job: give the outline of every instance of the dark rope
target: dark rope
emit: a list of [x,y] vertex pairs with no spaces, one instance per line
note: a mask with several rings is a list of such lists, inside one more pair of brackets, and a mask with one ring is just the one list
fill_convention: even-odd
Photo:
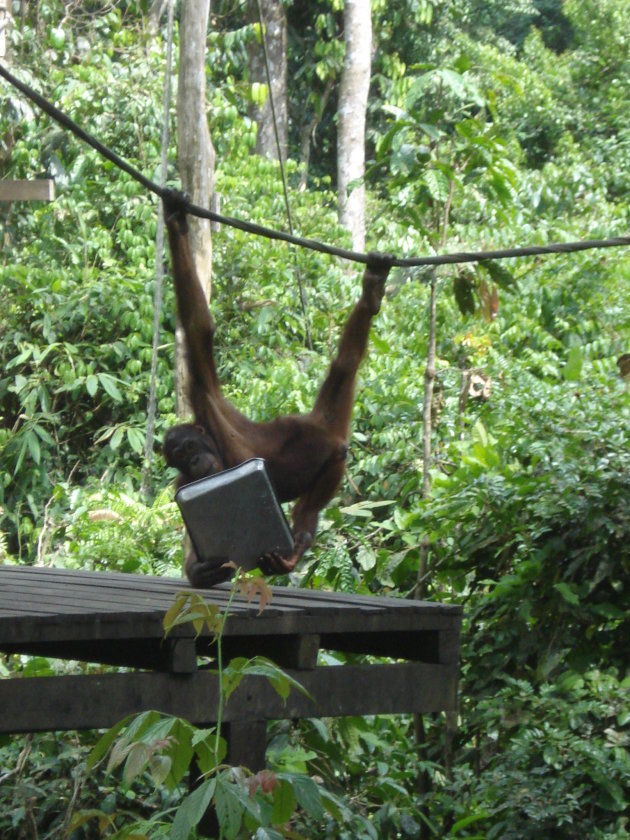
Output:
[[[570,253],[593,249],[600,249],[630,245],[630,235],[606,239],[589,240],[477,252],[465,252],[414,258],[391,257],[390,265],[405,268],[474,262],[535,256],[557,253]],[[165,190],[153,182],[89,134],[66,115],[27,85],[16,78],[0,64],[0,75],[37,105],[54,120],[74,134],[119,168],[124,171],[150,191],[162,198]],[[187,213],[238,229],[248,233],[286,242],[305,248],[367,265],[370,255],[329,245],[316,240],[303,238],[231,217],[227,217],[188,202],[185,207]]]

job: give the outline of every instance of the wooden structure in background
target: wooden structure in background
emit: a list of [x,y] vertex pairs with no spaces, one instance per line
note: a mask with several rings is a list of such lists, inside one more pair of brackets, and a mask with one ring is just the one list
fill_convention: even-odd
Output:
[[[162,620],[177,592],[190,588],[183,580],[116,573],[76,571],[22,566],[0,566],[0,651],[124,666],[139,670],[45,677],[0,679],[0,733],[10,733],[109,727],[127,715],[149,709],[180,716],[202,727],[215,723],[218,706],[218,676],[198,666],[197,656],[213,656],[214,646],[207,634],[195,639],[192,625],[179,626],[165,641]],[[285,704],[263,677],[248,676],[231,696],[224,713],[230,761],[257,770],[264,766],[266,720],[449,710],[456,709],[458,651],[461,620],[461,607],[399,599],[274,587],[272,601],[259,615],[257,607],[238,597],[233,601],[223,637],[224,662],[233,656],[263,654],[276,661],[308,689],[311,698],[293,690]],[[319,649],[370,654],[395,660],[371,664],[317,665]],[[208,601],[225,607],[231,590],[227,584],[205,592]]]
[[48,202],[54,200],[54,181],[50,179],[22,180],[6,180],[0,180],[0,202],[27,201],[44,201]]
[[[38,180],[0,180],[0,202],[27,201],[54,201],[54,181],[49,179],[40,179]],[[6,54],[6,35],[11,18],[8,0],[0,0],[0,61],[4,61]]]

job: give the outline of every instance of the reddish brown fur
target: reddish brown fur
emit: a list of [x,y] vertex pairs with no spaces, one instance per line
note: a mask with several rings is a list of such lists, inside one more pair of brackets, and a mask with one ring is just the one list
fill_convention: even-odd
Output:
[[[183,482],[206,474],[234,466],[251,457],[263,457],[280,501],[298,500],[291,514],[295,546],[293,556],[264,558],[261,565],[272,571],[291,571],[312,542],[317,526],[319,512],[333,496],[344,473],[357,370],[366,351],[371,320],[379,309],[390,264],[387,258],[374,255],[364,273],[362,294],[348,318],[342,334],[337,355],[332,362],[311,412],[301,415],[281,416],[269,422],[254,422],[238,411],[223,395],[215,365],[213,350],[215,328],[196,271],[180,197],[176,194],[164,200],[178,309],[186,340],[190,378],[190,396],[196,427],[189,424],[170,430],[165,445],[167,460],[184,472]],[[211,569],[193,554],[186,561],[186,573],[195,586],[209,586],[217,582],[216,566]],[[194,468],[187,462],[188,450],[198,455]],[[206,433],[201,444],[199,427]]]

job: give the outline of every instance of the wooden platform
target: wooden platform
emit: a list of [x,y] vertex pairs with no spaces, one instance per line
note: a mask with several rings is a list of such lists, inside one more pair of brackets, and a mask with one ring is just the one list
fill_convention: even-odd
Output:
[[[197,656],[213,656],[214,647],[207,635],[196,639],[191,624],[180,628],[165,640],[162,621],[177,592],[190,588],[183,580],[114,573],[8,566],[0,566],[0,652],[39,655],[128,667],[130,671],[0,680],[1,733],[109,727],[129,713],[151,708],[185,717],[200,726],[215,723],[218,698],[216,675],[198,666]],[[225,722],[241,727],[244,750],[252,750],[255,740],[249,736],[268,719],[447,710],[456,708],[458,653],[461,607],[391,598],[326,593],[274,586],[272,602],[258,615],[258,607],[236,597],[227,620],[223,642],[224,658],[264,654],[280,664],[310,691],[310,699],[293,690],[285,705],[262,677],[247,677],[225,707]],[[337,666],[316,664],[319,649],[366,654],[395,660]],[[229,595],[228,584],[204,592],[208,601],[225,606]]]

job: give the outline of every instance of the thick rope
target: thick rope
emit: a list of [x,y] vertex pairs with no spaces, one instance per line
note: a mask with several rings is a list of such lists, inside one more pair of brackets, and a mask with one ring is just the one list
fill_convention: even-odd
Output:
[[[390,257],[391,266],[410,268],[414,267],[458,264],[488,260],[508,259],[562,253],[572,253],[587,250],[626,246],[630,245],[630,235],[606,239],[586,240],[527,247],[473,252],[465,252],[413,258]],[[166,191],[150,180],[124,160],[93,137],[42,96],[12,75],[6,68],[0,65],[0,75],[37,105],[54,120],[74,134],[119,168],[123,170],[147,189],[162,198]],[[367,264],[370,258],[369,254],[349,250],[326,244],[316,240],[300,237],[234,218],[221,215],[202,207],[187,202],[184,209],[187,213],[238,229],[251,234],[282,241],[358,263]]]

